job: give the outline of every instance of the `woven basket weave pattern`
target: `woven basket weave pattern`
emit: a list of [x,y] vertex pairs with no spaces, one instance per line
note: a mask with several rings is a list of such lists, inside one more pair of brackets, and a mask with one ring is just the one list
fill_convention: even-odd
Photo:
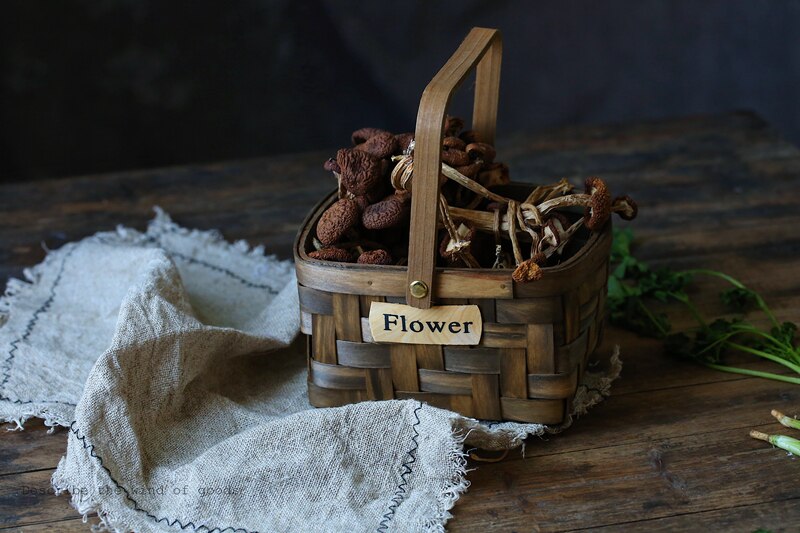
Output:
[[[542,296],[505,299],[469,299],[469,282],[465,282],[464,299],[440,299],[437,304],[474,304],[479,306],[484,323],[480,344],[474,347],[375,343],[372,339],[367,318],[372,301],[404,303],[403,296],[360,295],[329,292],[302,284],[312,281],[300,276],[299,295],[302,319],[300,330],[308,335],[309,395],[312,405],[327,407],[368,400],[414,398],[476,418],[495,420],[510,420],[555,424],[563,420],[589,356],[596,348],[602,332],[608,265],[608,238],[600,238],[597,244],[573,259],[575,276],[561,276],[570,283],[559,293],[560,282],[548,283],[546,268],[544,278],[537,283]],[[346,276],[348,271],[338,264],[339,276]],[[601,237],[609,237],[611,229],[608,224]]]

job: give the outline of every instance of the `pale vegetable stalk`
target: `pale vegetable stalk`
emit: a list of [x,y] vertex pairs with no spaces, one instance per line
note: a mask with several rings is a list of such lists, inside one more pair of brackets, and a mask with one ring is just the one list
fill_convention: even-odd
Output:
[[794,455],[800,456],[800,440],[790,437],[782,435],[769,435],[758,431],[752,430],[750,432],[750,436],[757,439],[765,441]]
[[781,424],[787,427],[796,429],[800,430],[800,420],[790,417],[777,410],[773,409],[771,412],[772,416],[776,418]]

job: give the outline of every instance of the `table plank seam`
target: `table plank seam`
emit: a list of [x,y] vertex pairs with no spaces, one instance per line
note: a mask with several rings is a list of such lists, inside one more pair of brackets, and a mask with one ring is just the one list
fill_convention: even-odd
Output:
[[554,533],[576,533],[588,531],[595,531],[599,528],[607,527],[620,526],[631,524],[644,524],[655,521],[684,516],[689,516],[716,511],[740,509],[762,505],[784,502],[791,502],[796,500],[800,500],[800,496],[797,497],[774,499],[767,501],[762,501],[755,503],[751,503],[739,505],[735,505],[728,507],[716,507],[709,509],[688,512],[650,518],[642,520],[636,520],[626,521],[597,525],[587,528],[583,528],[563,530],[554,530]]

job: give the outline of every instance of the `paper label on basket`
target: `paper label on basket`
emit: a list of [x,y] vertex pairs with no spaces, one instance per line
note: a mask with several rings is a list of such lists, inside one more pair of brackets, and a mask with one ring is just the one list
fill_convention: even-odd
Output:
[[479,343],[482,332],[482,319],[479,307],[475,305],[448,305],[422,309],[402,304],[373,302],[370,309],[369,320],[372,337],[377,342],[449,345],[475,345]]

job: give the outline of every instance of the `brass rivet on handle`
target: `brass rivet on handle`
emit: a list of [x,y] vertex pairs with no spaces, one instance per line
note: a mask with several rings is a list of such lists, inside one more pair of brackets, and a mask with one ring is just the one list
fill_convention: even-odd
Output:
[[424,298],[428,293],[428,286],[424,282],[416,280],[416,281],[411,282],[409,287],[411,295],[417,298]]

